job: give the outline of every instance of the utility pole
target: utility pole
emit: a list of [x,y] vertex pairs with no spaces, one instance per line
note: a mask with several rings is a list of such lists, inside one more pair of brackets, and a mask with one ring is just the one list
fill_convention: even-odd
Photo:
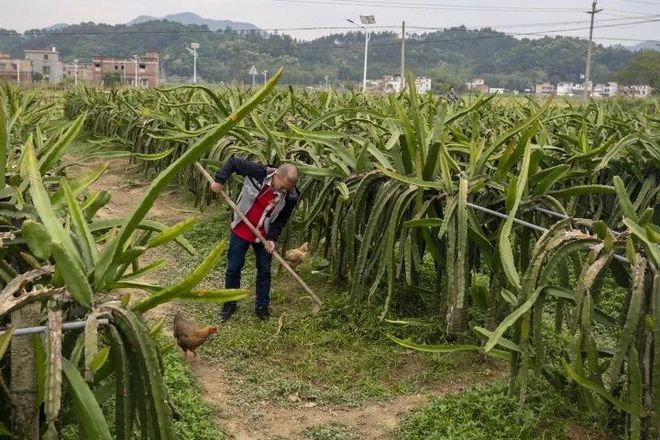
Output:
[[585,80],[584,87],[583,96],[585,100],[589,98],[590,74],[591,67],[592,45],[594,23],[596,14],[602,11],[602,9],[596,9],[597,5],[597,0],[593,0],[592,7],[591,11],[586,12],[591,15],[589,37],[587,49],[587,54],[585,76]]
[[267,77],[268,71],[266,70],[263,71],[264,79],[264,83],[265,85],[267,81]]
[[400,83],[400,87],[402,93],[405,89],[405,21],[402,21],[401,52],[401,62]]
[[20,85],[20,59],[17,59],[16,65],[17,73],[17,84]]
[[325,86],[326,90],[329,90],[329,76],[327,75],[324,76],[325,82]]
[[78,59],[74,59],[74,86],[77,86],[78,84]]

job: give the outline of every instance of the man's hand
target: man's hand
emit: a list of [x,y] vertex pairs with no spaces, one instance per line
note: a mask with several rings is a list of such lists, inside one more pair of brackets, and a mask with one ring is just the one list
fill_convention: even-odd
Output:
[[275,242],[273,241],[267,240],[265,246],[266,251],[271,255],[275,248]]
[[218,194],[222,191],[224,190],[224,185],[218,182],[213,182],[211,185],[211,190]]

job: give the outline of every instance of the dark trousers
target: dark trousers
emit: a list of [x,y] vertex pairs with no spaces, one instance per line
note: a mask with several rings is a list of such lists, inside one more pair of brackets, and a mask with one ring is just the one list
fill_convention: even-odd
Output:
[[255,252],[257,273],[256,280],[256,307],[263,307],[268,306],[269,302],[269,295],[271,283],[271,267],[272,255],[267,252],[263,244],[259,243],[252,243],[239,237],[232,232],[230,237],[227,258],[228,262],[225,277],[225,288],[240,288],[241,278],[241,272],[245,262],[246,253],[251,244]]

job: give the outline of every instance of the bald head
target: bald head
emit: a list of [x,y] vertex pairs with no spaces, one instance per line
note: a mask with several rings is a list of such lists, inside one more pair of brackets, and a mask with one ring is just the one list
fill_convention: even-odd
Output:
[[279,166],[275,174],[276,180],[274,184],[275,189],[281,191],[289,191],[295,187],[298,181],[299,175],[297,167],[294,164],[286,163]]

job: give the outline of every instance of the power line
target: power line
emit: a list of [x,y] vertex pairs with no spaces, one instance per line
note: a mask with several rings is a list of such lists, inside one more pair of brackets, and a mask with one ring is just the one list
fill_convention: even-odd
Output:
[[[111,35],[160,34],[215,33],[220,34],[226,32],[222,30],[215,31],[208,29],[181,29],[179,30],[136,30],[114,31],[56,31],[23,33],[13,32],[1,32],[0,36],[14,36],[29,37],[50,35],[55,36],[80,35]],[[341,26],[308,26],[304,27],[290,27],[266,28],[255,30],[231,30],[232,33],[251,35],[257,35],[268,32],[335,30],[340,31],[353,30],[353,27]],[[599,20],[599,22],[610,21],[622,22],[611,25],[596,26],[596,28],[622,26],[657,21],[650,18],[660,18],[660,14],[654,15],[643,15],[634,17],[616,18]],[[562,25],[586,23],[586,20],[575,21],[545,22],[502,25],[483,25],[480,29],[501,27],[505,28]],[[579,27],[574,28],[540,31],[513,35],[536,35],[544,33],[578,30],[582,30],[586,28]],[[448,28],[409,25],[410,29],[431,30],[444,30]],[[373,29],[398,29],[400,25],[382,25],[373,27]],[[647,17],[649,20],[629,22],[626,20],[635,20]],[[645,41],[643,39],[633,41]]]
[[[588,20],[582,19],[584,20],[570,21],[549,22],[529,23],[522,23],[506,25],[507,24],[501,24],[489,26],[487,25],[479,27],[482,29],[487,28],[519,28],[530,27],[562,25],[567,25],[588,23]],[[649,14],[647,15],[613,18],[599,20],[599,23],[603,22],[607,22],[642,19],[660,18],[660,14]],[[407,27],[414,29],[427,30],[444,30],[448,28],[424,26],[416,26],[412,25]],[[643,41],[641,39],[636,41]]]
[[502,12],[573,12],[582,12],[580,8],[560,8],[538,7],[518,7],[496,6],[473,6],[450,4],[411,3],[399,2],[386,2],[374,0],[274,0],[272,1],[295,3],[322,4],[340,6],[356,6],[354,5],[404,9],[427,9],[450,10],[473,11]]
[[[378,0],[272,0],[278,2],[315,4],[341,6],[369,6],[377,8],[416,9],[451,10],[461,11],[512,12],[526,12],[541,13],[545,12],[560,13],[571,13],[584,12],[579,8],[534,7],[493,6],[425,3],[396,1],[394,2],[385,2]],[[646,12],[632,11],[616,9],[609,9],[607,10],[618,12],[636,14],[646,14]]]
[[656,2],[640,0],[617,0],[620,1],[625,1],[633,3],[641,4],[659,6],[660,8],[660,2]]
[[[545,34],[559,32],[581,30],[588,30],[590,27],[575,27],[573,28],[569,28],[554,30],[530,32],[506,33],[499,33],[495,35],[483,35],[471,37],[445,38],[417,40],[413,39],[409,40],[409,44],[426,44],[434,42],[465,40],[475,40],[521,36],[544,36]],[[616,27],[644,23],[660,21],[660,17],[655,19],[626,23],[613,24],[598,26],[594,26],[594,28],[603,28]],[[392,42],[390,43],[373,43],[372,46],[383,46],[395,44],[399,42]],[[608,38],[604,37],[601,39],[616,40],[618,38]],[[633,40],[636,41],[648,41],[646,40]]]

